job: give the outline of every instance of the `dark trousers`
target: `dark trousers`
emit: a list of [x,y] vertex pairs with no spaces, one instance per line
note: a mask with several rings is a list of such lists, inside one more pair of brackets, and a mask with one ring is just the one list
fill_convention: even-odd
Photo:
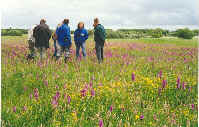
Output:
[[54,40],[54,52],[53,56],[56,56],[57,54],[57,44],[55,43],[58,43],[57,40]]
[[95,47],[96,51],[96,55],[99,63],[103,62],[104,58],[103,52],[104,44],[105,43],[100,43],[96,42]]

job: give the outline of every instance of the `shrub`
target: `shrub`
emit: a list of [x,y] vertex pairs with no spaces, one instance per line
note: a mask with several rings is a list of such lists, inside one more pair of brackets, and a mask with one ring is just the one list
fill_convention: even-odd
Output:
[[199,30],[193,30],[195,36],[198,36],[199,34]]
[[106,34],[106,38],[110,38],[114,39],[121,38],[125,38],[125,34],[122,33],[117,31],[107,31]]
[[187,28],[183,29],[178,29],[176,32],[176,36],[180,38],[187,39],[192,39],[194,36],[194,32],[190,30]]
[[159,38],[163,36],[162,31],[161,29],[156,29],[154,30],[153,30],[151,35],[153,39],[154,38]]
[[26,31],[24,30],[25,31],[21,30],[17,29],[19,30],[15,29],[3,29],[1,34],[3,35],[1,36],[23,36],[21,35],[26,34]]

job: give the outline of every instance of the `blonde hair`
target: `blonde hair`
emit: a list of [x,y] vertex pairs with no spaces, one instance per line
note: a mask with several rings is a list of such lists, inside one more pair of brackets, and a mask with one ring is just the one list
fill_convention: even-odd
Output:
[[59,28],[62,24],[63,23],[59,23],[56,28]]

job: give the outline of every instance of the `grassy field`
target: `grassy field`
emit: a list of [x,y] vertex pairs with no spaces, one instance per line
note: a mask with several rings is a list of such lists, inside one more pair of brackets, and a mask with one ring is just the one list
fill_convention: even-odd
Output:
[[75,60],[75,48],[73,44],[71,58],[66,64],[61,60],[56,62],[52,59],[53,50],[52,45],[48,52],[48,56],[46,60],[42,62],[38,60],[32,61],[26,61],[25,57],[28,53],[26,38],[26,34],[22,37],[2,37],[2,79],[1,83],[2,93],[2,126],[11,127],[91,127],[172,127],[186,127],[196,127],[198,124],[197,82],[198,56],[197,39],[187,40],[172,38],[151,39],[127,40],[118,40],[110,39],[105,47],[105,60],[103,64],[98,64],[96,59],[93,39],[87,40],[87,59]]

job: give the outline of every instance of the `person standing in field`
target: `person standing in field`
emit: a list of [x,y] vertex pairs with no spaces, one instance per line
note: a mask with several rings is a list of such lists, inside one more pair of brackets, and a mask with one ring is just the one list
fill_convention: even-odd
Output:
[[94,37],[95,43],[96,55],[99,63],[102,63],[104,59],[103,54],[103,50],[106,37],[106,33],[104,28],[103,25],[99,24],[99,19],[97,18],[94,19],[94,25],[93,23],[94,29]]
[[28,60],[34,59],[35,55],[35,38],[33,36],[33,32],[34,28],[38,25],[33,25],[32,28],[31,27],[28,31],[28,47],[30,52],[27,57]]
[[37,49],[40,55],[40,60],[44,59],[46,56],[46,51],[49,47],[49,41],[51,37],[51,32],[48,25],[46,24],[46,20],[42,19],[41,18],[40,23],[38,26],[37,25],[33,31],[33,36],[35,39],[35,46]]
[[74,35],[74,39],[76,47],[76,59],[78,59],[79,55],[80,46],[82,50],[83,57],[86,58],[86,47],[85,49],[86,45],[86,43],[85,45],[87,38],[88,40],[88,31],[84,28],[84,24],[83,22],[79,22],[78,24],[78,28],[75,30]]
[[66,62],[69,57],[70,53],[70,48],[72,44],[70,31],[70,27],[68,26],[69,22],[69,19],[64,19],[63,24],[56,30],[57,40],[58,40],[57,47],[57,53],[56,60],[58,60],[62,55],[64,52],[64,61]]
[[55,31],[52,36],[52,38],[54,42],[54,52],[53,57],[56,57],[57,55],[57,42],[58,44],[57,39],[56,30],[63,24],[61,23],[59,24],[58,24]]

